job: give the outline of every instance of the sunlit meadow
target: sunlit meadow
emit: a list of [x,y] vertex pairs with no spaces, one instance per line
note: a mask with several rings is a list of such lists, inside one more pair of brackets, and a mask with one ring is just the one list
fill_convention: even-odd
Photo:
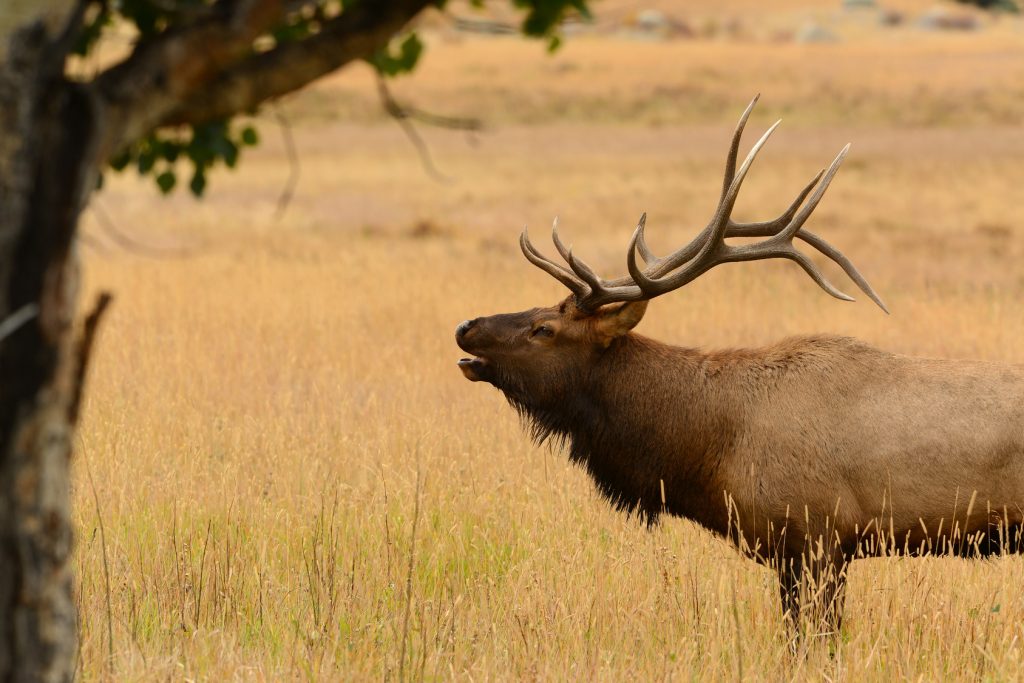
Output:
[[[708,33],[685,41],[640,40],[608,30],[572,38],[552,57],[535,42],[454,34],[441,18],[428,27],[429,53],[419,72],[393,85],[397,96],[434,111],[482,117],[486,130],[474,135],[420,128],[443,179],[430,175],[400,128],[381,114],[370,71],[354,67],[281,104],[299,161],[295,167],[274,112],[258,120],[263,142],[234,171],[216,174],[206,199],[161,198],[148,181],[110,176],[83,223],[87,296],[106,288],[117,297],[99,336],[75,458],[76,566],[82,636],[79,670],[82,680],[420,680],[956,679],[1019,680],[1024,674],[1024,563],[1016,558],[982,562],[884,559],[853,564],[843,636],[834,651],[813,644],[791,657],[772,575],[687,521],[669,519],[653,531],[609,508],[562,452],[532,445],[497,390],[465,381],[456,367],[455,324],[468,317],[553,303],[564,294],[556,283],[518,254],[517,233],[528,223],[539,246],[554,215],[578,250],[609,276],[625,272],[625,247],[638,215],[647,210],[649,239],[659,251],[681,244],[703,226],[715,204],[729,135],[749,97],[763,93],[747,144],[778,116],[785,120],[752,170],[736,212],[744,220],[774,216],[846,142],[854,143],[848,160],[809,225],[848,254],[889,303],[891,317],[867,303],[845,304],[825,296],[792,262],[726,266],[652,305],[638,332],[669,342],[706,348],[765,344],[790,334],[824,332],[853,335],[898,353],[1024,361],[1024,127],[1024,29],[1019,21],[1001,20],[974,32],[936,34],[907,25],[883,30],[864,18],[801,9],[797,2],[724,38],[713,30],[758,5],[734,0],[693,16]],[[777,33],[809,18],[832,24],[839,41],[799,45]],[[624,20],[628,3],[608,2],[602,21]],[[282,208],[280,194],[296,178],[294,197]],[[899,2],[910,18],[928,6]],[[831,277],[852,293],[855,288],[832,268]]]

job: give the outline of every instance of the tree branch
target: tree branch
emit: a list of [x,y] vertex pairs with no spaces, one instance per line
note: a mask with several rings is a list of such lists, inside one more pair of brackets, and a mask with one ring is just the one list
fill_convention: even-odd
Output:
[[279,108],[275,107],[274,113],[281,129],[282,139],[289,162],[289,175],[279,198],[275,214],[275,219],[280,219],[283,215],[293,196],[301,173],[300,160],[296,150],[290,122],[286,116]]
[[253,111],[263,102],[292,92],[352,61],[368,57],[381,47],[423,9],[434,4],[436,0],[396,0],[391,2],[362,2],[347,8],[337,17],[325,23],[319,32],[300,41],[285,43],[266,52],[255,54],[225,70],[164,117],[160,125],[200,124],[224,119],[236,113]]
[[121,149],[156,128],[169,125],[198,124],[225,119],[237,113],[251,111],[265,101],[289,93],[354,60],[367,57],[383,45],[413,17],[436,0],[367,1],[354,4],[323,25],[319,33],[298,41],[284,43],[266,52],[253,53],[253,42],[283,22],[294,3],[287,0],[235,0],[214,5],[217,11],[140,43],[128,58],[99,75],[94,86],[101,101],[106,105],[105,127],[97,161],[103,163]]
[[92,311],[86,318],[82,335],[78,344],[74,381],[72,388],[71,402],[68,408],[68,419],[72,425],[76,424],[79,415],[86,374],[97,329],[103,315],[112,300],[112,296],[109,292],[103,291],[99,295]]
[[37,316],[39,307],[35,304],[26,304],[0,322],[0,341],[12,334],[25,324]]
[[128,58],[99,75],[92,86],[105,109],[105,128],[101,133],[97,161],[102,164],[116,152],[158,127],[167,114],[218,77],[220,73],[251,53],[253,40],[284,20],[286,0],[251,0],[247,2],[218,3],[214,6],[217,11],[166,31],[153,38],[139,43]]
[[395,119],[413,119],[432,126],[470,132],[479,132],[483,127],[481,120],[474,117],[461,117],[440,115],[411,106],[399,103],[394,97],[384,77],[378,76],[377,82],[379,95],[386,112]]
[[67,18],[73,11],[77,0],[3,0],[0,16],[0,64],[5,63],[9,56],[7,52],[10,39],[15,32],[25,29],[29,23],[37,23],[45,29],[46,34],[53,36],[58,34],[67,23]]

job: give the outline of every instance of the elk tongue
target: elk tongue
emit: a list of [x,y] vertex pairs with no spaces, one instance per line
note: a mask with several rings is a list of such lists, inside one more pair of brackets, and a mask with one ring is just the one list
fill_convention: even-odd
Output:
[[480,371],[487,365],[486,361],[480,358],[463,358],[458,361],[458,366],[466,378],[472,381],[482,381],[483,377],[480,375]]

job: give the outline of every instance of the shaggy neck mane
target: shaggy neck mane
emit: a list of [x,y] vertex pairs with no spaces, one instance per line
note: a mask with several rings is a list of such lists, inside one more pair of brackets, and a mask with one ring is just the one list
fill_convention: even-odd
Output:
[[[721,489],[712,492],[716,481],[715,470],[726,447],[722,435],[731,434],[718,411],[708,407],[716,398],[707,385],[709,363],[715,365],[714,358],[691,349],[672,347],[631,333],[616,340],[597,360],[586,376],[550,378],[568,390],[557,402],[542,405],[528,400],[527,393],[515,384],[502,386],[506,398],[521,416],[534,441],[569,446],[570,459],[585,466],[601,493],[620,509],[635,512],[653,524],[663,512],[689,517],[711,528],[718,527],[719,508],[723,509]],[[714,497],[713,514],[707,509],[708,496]]]

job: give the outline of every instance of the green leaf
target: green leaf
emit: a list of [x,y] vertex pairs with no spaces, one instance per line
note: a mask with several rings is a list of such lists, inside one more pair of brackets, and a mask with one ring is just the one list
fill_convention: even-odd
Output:
[[162,15],[155,5],[148,0],[122,0],[120,7],[121,13],[135,24],[141,37],[146,38],[158,33]]
[[[249,118],[243,125],[231,119],[178,129],[161,129],[144,135],[109,160],[109,166],[118,172],[133,164],[140,174],[152,177],[162,193],[167,194],[177,188],[177,174],[187,172],[177,164],[186,158],[191,179],[188,185],[193,195],[201,198],[207,187],[208,173],[222,161],[229,169],[239,164],[242,148],[258,145],[261,137]],[[82,54],[88,52],[103,35],[105,27],[115,24],[134,26],[140,43],[145,43],[169,30],[185,29],[200,16],[206,16],[219,4],[214,0],[113,0],[109,2],[92,2],[74,46]],[[590,0],[509,0],[522,13],[522,33],[542,38],[550,52],[562,46],[559,24],[568,14],[590,18]],[[318,0],[288,14],[284,24],[269,31],[280,42],[301,41],[316,33],[338,13],[356,6],[373,5],[375,0]],[[411,72],[418,66],[425,50],[425,44],[416,32],[409,32],[379,48],[366,59],[382,76],[392,77]],[[990,4],[1016,5],[1015,0],[972,0]],[[473,7],[484,7],[487,0],[468,0]],[[443,6],[446,0],[433,0],[432,5]]]
[[156,176],[155,180],[161,192],[166,195],[173,189],[176,183],[176,174],[171,170],[166,170]]
[[379,50],[368,60],[383,75],[393,77],[414,70],[424,50],[424,45],[417,34],[413,32],[403,40],[398,49],[398,54],[392,54],[388,46]]
[[570,4],[580,15],[585,21],[590,21],[594,18],[585,0],[570,0]]
[[137,167],[140,175],[147,175],[152,169],[156,159],[156,154],[151,146],[147,146],[144,150],[140,152],[137,158]]
[[524,34],[536,37],[548,37],[556,35],[561,21],[573,11],[577,12],[585,19],[591,19],[591,14],[586,0],[513,0],[517,6],[527,9],[527,14],[522,24],[521,29]]
[[110,165],[114,170],[119,172],[124,170],[132,160],[132,152],[129,150],[124,150],[113,157],[110,161]]
[[191,192],[197,197],[201,197],[205,189],[207,183],[204,169],[200,166],[196,168],[189,185]]
[[424,45],[416,33],[411,33],[401,45],[400,63],[402,68],[405,72],[413,71],[424,49]]
[[254,146],[258,144],[259,138],[256,129],[251,126],[246,126],[241,132],[240,141],[241,139],[242,144],[249,146]]
[[312,33],[313,24],[309,18],[299,16],[294,23],[281,25],[275,28],[271,31],[271,35],[278,44],[301,41]]
[[91,22],[84,26],[78,36],[72,49],[73,53],[79,56],[85,56],[94,46],[99,39],[105,27],[111,23],[111,15],[110,10],[103,8]]
[[162,155],[165,160],[173,164],[177,159],[181,151],[181,145],[175,142],[170,141],[166,141],[162,148]]
[[222,156],[226,165],[230,168],[234,168],[237,162],[239,154],[238,146],[230,140],[226,140],[225,150]]

